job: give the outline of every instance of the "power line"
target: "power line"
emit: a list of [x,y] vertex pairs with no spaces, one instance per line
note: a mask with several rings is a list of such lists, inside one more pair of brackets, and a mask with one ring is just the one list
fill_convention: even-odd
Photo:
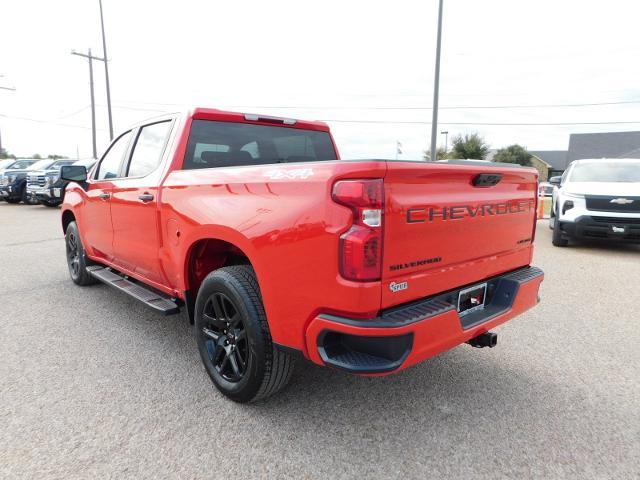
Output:
[[[539,123],[521,123],[495,122],[439,122],[439,124],[446,125],[475,126],[562,126],[585,125],[602,125],[625,124],[640,124],[640,121],[609,121],[607,122],[575,122]],[[431,122],[417,121],[396,121],[374,120],[350,120],[328,119],[319,119],[319,121],[341,123],[360,123],[383,124],[404,124],[429,125]]]
[[[114,108],[119,109],[136,111],[164,113],[167,110],[156,109],[142,108],[122,106],[114,106]],[[55,118],[54,120],[60,120],[75,116],[76,115],[81,113],[90,108],[90,105],[86,105],[79,109]],[[106,107],[106,105],[97,103],[94,105],[97,107]]]
[[[528,123],[512,122],[439,122],[440,124],[445,125],[474,126],[569,126],[594,125],[640,124],[640,121],[607,121],[603,122],[526,122]],[[429,125],[431,122],[419,121],[404,121],[382,120],[360,120],[338,119],[318,119],[321,121],[337,123],[372,124],[386,124]],[[63,123],[47,120],[1,114],[1,117],[38,123],[55,125],[64,127],[84,129],[90,129],[90,127]],[[96,129],[103,131],[105,129]]]
[[[640,104],[640,100],[630,100],[628,101],[592,102],[572,103],[550,104],[522,104],[500,105],[460,105],[440,106],[438,110],[480,109],[517,109],[540,108],[572,108]],[[289,109],[300,110],[304,109],[313,110],[432,110],[432,107],[420,106],[398,106],[400,107],[388,106],[300,106],[282,105],[278,106],[268,105],[221,105],[220,108],[267,109]],[[120,101],[119,103],[138,103],[144,105],[171,106],[182,106],[187,104],[173,103],[135,102]],[[118,108],[124,108],[135,109],[132,107],[121,107]]]
[[[0,117],[11,119],[26,121],[43,124],[48,124],[60,126],[64,127],[82,129],[90,131],[91,127],[56,122],[54,121],[24,117],[1,114],[0,113]],[[99,128],[96,130],[105,130]]]
[[[438,110],[475,109],[516,109],[539,108],[559,108],[600,106],[632,104],[640,104],[640,100],[635,101],[628,101],[608,102],[586,103],[560,104],[498,105],[470,105],[440,106]],[[231,105],[222,108],[242,108],[265,109],[299,109],[322,110],[432,110],[432,107],[403,107],[371,106],[356,107],[348,106],[302,106],[298,107],[294,106],[258,106],[236,105]]]

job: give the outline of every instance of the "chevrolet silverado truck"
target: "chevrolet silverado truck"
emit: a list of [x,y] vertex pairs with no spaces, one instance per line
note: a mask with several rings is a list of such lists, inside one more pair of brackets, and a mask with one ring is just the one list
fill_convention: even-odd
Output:
[[537,170],[513,165],[472,162],[433,163],[421,161],[341,160],[327,124],[200,108],[142,123],[120,134],[90,172],[83,166],[62,166],[61,177],[69,181],[62,209],[62,226],[66,239],[66,256],[71,279],[79,285],[103,282],[168,315],[186,309],[204,367],[219,391],[236,402],[258,401],[280,390],[290,379],[295,357],[356,374],[377,376],[397,372],[465,342],[477,347],[495,346],[497,336],[490,330],[536,305],[543,272],[531,265],[536,224]]
[[[75,160],[69,159],[63,159],[53,162],[44,168],[37,170],[31,170],[27,173],[26,180],[26,196],[30,203],[35,204],[40,203],[46,206],[53,207],[59,205],[62,201],[55,198],[52,184],[59,180],[60,168],[63,166],[75,164]],[[58,191],[58,199],[61,193]]]
[[49,168],[42,170],[29,172],[27,176],[26,190],[27,196],[34,203],[39,203],[48,207],[57,207],[62,203],[66,187],[68,182],[60,178],[60,167],[68,165],[81,165],[89,169],[95,164],[96,159],[86,159],[84,160],[61,160],[53,164]]
[[633,243],[640,243],[640,159],[583,159],[573,161],[561,177],[554,177],[550,179],[555,186],[553,194],[549,226],[553,231],[552,238],[553,246],[566,247],[570,240],[595,239]]

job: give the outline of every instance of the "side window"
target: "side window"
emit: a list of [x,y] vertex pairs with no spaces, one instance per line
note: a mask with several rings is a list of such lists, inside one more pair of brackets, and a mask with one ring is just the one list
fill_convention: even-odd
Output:
[[99,180],[106,180],[118,177],[122,159],[127,150],[131,134],[130,130],[118,138],[114,144],[112,144],[100,163],[97,170],[95,179]]
[[192,157],[193,168],[207,168],[209,165],[207,161],[214,157],[229,152],[230,146],[225,144],[203,143],[196,143],[193,158]]
[[253,159],[259,158],[259,150],[258,143],[255,141],[248,143],[245,145],[239,150],[244,151],[245,151],[249,153]]
[[297,161],[308,160],[314,160],[316,157],[313,144],[307,136],[293,135],[291,136],[283,136],[272,139],[280,159],[284,159]]
[[167,137],[170,130],[171,122],[167,121],[142,127],[138,136],[128,168],[127,177],[142,177],[147,175],[156,169],[161,161]]

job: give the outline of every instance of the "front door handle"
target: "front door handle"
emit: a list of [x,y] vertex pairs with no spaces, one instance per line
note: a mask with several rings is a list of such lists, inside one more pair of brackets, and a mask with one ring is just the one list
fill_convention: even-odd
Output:
[[102,193],[98,196],[103,200],[108,200],[110,198],[110,194],[106,192]]
[[154,199],[154,195],[153,194],[145,193],[138,196],[140,197],[138,197],[142,202],[146,203],[151,201]]

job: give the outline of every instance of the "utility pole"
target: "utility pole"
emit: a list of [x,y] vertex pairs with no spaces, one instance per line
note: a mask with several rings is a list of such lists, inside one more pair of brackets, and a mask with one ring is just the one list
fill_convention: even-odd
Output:
[[441,45],[443,1],[444,0],[439,0],[438,24],[437,37],[435,71],[434,88],[433,113],[432,121],[431,142],[431,161],[436,161],[437,149],[436,143],[437,137],[438,106],[439,94],[440,59]]
[[99,0],[100,16],[102,34],[103,52],[105,72],[106,89],[106,93],[108,116],[109,128],[110,140],[113,140],[113,131],[112,112],[111,108],[110,87],[108,68],[108,60],[106,44],[104,25],[102,4],[102,0]]
[[97,60],[103,61],[105,60],[99,57],[92,56],[91,49],[88,49],[88,54],[85,54],[74,51],[71,52],[71,54],[87,58],[89,62],[89,72],[90,88],[91,110],[92,136],[93,159],[97,158],[96,135],[95,105],[94,90],[93,74],[93,70],[92,61]]

